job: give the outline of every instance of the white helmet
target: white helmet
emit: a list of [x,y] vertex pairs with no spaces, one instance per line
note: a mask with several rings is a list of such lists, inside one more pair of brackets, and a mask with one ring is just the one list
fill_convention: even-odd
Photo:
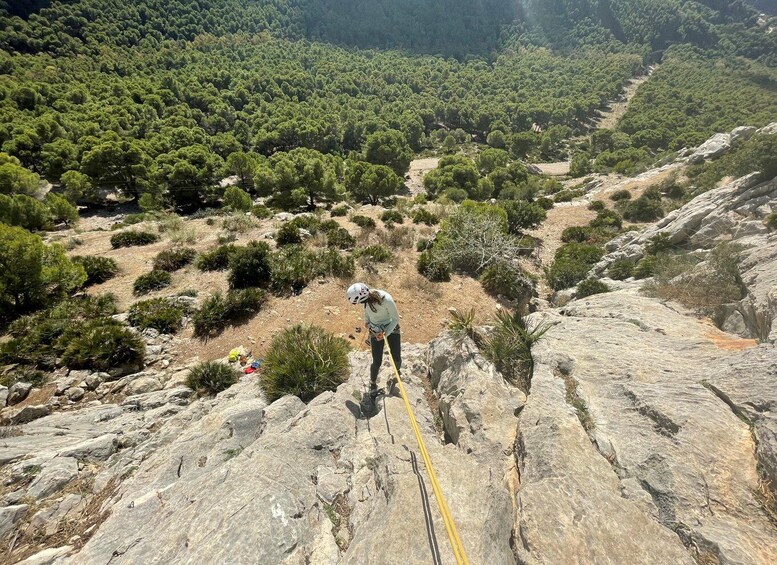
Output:
[[366,284],[362,283],[355,283],[349,287],[346,293],[347,300],[353,304],[358,304],[362,303],[366,301],[369,295],[370,289]]

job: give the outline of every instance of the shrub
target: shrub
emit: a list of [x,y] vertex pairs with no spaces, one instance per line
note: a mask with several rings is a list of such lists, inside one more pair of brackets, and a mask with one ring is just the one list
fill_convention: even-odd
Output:
[[34,198],[23,194],[15,194],[11,196],[0,194],[0,221],[10,226],[18,226],[28,230],[35,231],[45,229],[50,223],[50,213],[46,205]]
[[543,196],[538,198],[533,201],[546,211],[552,209],[554,205],[554,201],[549,198]]
[[421,253],[417,261],[417,271],[429,280],[436,282],[443,282],[450,281],[451,273],[451,265],[436,259],[431,249]]
[[413,222],[417,224],[435,225],[439,223],[439,217],[433,213],[423,208],[421,208],[413,212]]
[[235,289],[265,286],[270,282],[271,273],[270,260],[270,247],[264,242],[250,241],[246,247],[236,247],[231,254],[229,264],[230,271],[228,278],[230,288]]
[[253,228],[255,227],[255,221],[252,216],[240,215],[226,217],[222,221],[222,228],[226,234],[233,236],[237,234],[245,234]]
[[635,266],[632,274],[635,278],[640,279],[651,277],[655,274],[658,264],[658,258],[654,255],[647,255],[640,260]]
[[628,204],[624,210],[623,214],[624,218],[632,222],[650,222],[661,218],[664,214],[660,201],[651,198],[644,195]]
[[309,233],[314,234],[320,229],[321,222],[318,217],[312,214],[303,214],[295,217],[290,223],[298,228],[307,230]]
[[65,340],[68,344],[62,355],[63,363],[73,369],[88,369],[104,371],[115,367],[132,366],[142,366],[145,354],[145,346],[141,338],[118,322],[109,318],[99,318],[74,327],[66,332]]
[[702,314],[716,318],[718,325],[723,321],[717,318],[723,305],[738,302],[746,295],[747,290],[742,280],[739,268],[742,259],[741,246],[724,242],[711,251],[703,264],[696,265],[697,258],[685,255],[670,256],[666,255],[658,256],[654,275],[655,281],[647,290],[660,298],[674,300]]
[[162,333],[169,334],[177,332],[182,326],[183,317],[184,313],[182,309],[171,303],[171,301],[165,298],[156,298],[137,302],[131,306],[128,313],[128,321],[130,325],[143,329],[152,328]]
[[229,266],[229,262],[231,257],[237,248],[232,245],[222,245],[211,251],[200,254],[196,262],[197,269],[204,271],[226,270]]
[[499,205],[507,212],[508,224],[508,230],[512,233],[519,233],[526,229],[534,228],[547,218],[545,209],[535,203],[531,203],[526,201],[500,201]]
[[46,204],[49,210],[51,219],[56,223],[63,223],[68,224],[77,222],[79,217],[77,209],[66,198],[50,192],[46,196]]
[[[21,364],[38,365],[52,368],[56,366],[57,360],[67,346],[67,338],[73,337],[75,329],[83,326],[86,321],[113,316],[117,312],[115,296],[111,295],[98,295],[64,299],[49,309],[27,316],[21,317],[10,325],[9,332],[10,339],[0,343],[0,364]],[[68,330],[68,336],[62,335]]]
[[450,321],[448,325],[449,329],[456,335],[461,337],[465,336],[474,337],[474,327],[475,309],[473,308],[463,313],[454,308],[449,311]]
[[575,294],[576,299],[581,299],[596,294],[609,292],[610,290],[608,286],[599,280],[593,279],[586,279],[578,284]]
[[75,256],[70,259],[75,263],[80,264],[85,270],[87,277],[84,286],[88,286],[102,283],[114,277],[118,272],[118,266],[115,260],[107,257],[91,256]]
[[317,275],[319,267],[316,254],[299,246],[289,246],[274,254],[271,259],[271,285],[274,292],[281,295],[297,294]]
[[608,276],[615,280],[624,280],[633,276],[635,267],[635,263],[628,259],[618,259],[611,264],[608,269]]
[[33,367],[21,366],[4,375],[0,376],[0,385],[4,386],[9,388],[18,382],[28,383],[38,388],[47,382],[46,374],[42,371],[38,370]]
[[171,276],[168,271],[153,270],[150,272],[140,276],[133,282],[133,294],[138,295],[146,294],[153,291],[157,291],[163,289],[171,284]]
[[358,257],[367,259],[374,262],[385,262],[391,259],[393,255],[391,251],[381,245],[372,245],[367,247],[356,250],[354,254]]
[[541,324],[532,329],[527,328],[526,320],[517,311],[514,316],[505,310],[498,310],[497,315],[497,322],[491,335],[486,341],[483,348],[484,356],[492,362],[500,373],[524,392],[529,393],[534,364],[531,349],[544,335],[550,329],[550,325]]
[[196,391],[201,394],[205,394],[214,395],[228,388],[238,382],[239,374],[237,370],[230,366],[218,361],[201,362],[191,369],[187,377],[187,384],[191,389]]
[[283,225],[276,233],[275,239],[278,246],[298,244],[302,242],[302,237],[300,233],[300,229],[295,225],[290,222]]
[[426,238],[420,237],[416,244],[416,252],[422,252],[426,250],[431,248],[433,243],[432,241]]
[[572,201],[573,199],[581,196],[585,194],[583,190],[563,190],[553,195],[553,200],[555,203],[566,202]]
[[344,228],[337,228],[336,230],[332,230],[327,233],[327,246],[343,249],[351,249],[355,246],[356,242],[355,238]]
[[573,286],[584,279],[591,268],[603,255],[603,251],[595,246],[579,243],[567,243],[557,250],[554,261],[546,272],[549,284],[553,290],[559,290]]
[[624,190],[619,190],[610,195],[610,199],[613,201],[617,201],[630,200],[631,198],[631,192],[626,189],[622,189]]
[[159,240],[159,235],[149,232],[129,230],[123,232],[117,233],[112,236],[110,240],[111,246],[115,249],[124,247],[148,245]]
[[330,219],[321,222],[319,226],[319,231],[326,233],[330,231],[338,229],[340,227],[339,223],[335,220]]
[[645,251],[651,255],[656,255],[663,252],[668,251],[676,247],[676,244],[671,239],[671,235],[664,233],[659,233],[651,238],[645,246]]
[[340,206],[338,207],[333,208],[330,212],[331,217],[343,217],[347,215],[348,211],[347,207],[345,206]]
[[501,295],[510,300],[519,300],[523,303],[527,303],[532,296],[533,290],[530,280],[519,267],[505,261],[497,261],[485,268],[480,276],[480,281],[484,289],[490,294],[496,296]]
[[332,276],[342,278],[352,278],[355,274],[355,262],[352,256],[340,253],[337,249],[330,248],[320,252],[317,257],[319,268],[319,276]]
[[258,204],[259,205],[254,205],[252,209],[252,213],[257,219],[261,220],[270,218],[273,216],[273,212],[268,208],[264,205]]
[[350,345],[343,339],[335,336],[316,326],[296,325],[281,332],[273,339],[260,375],[260,383],[269,403],[288,394],[295,395],[307,402],[326,390],[333,391],[341,384],[347,380],[349,369],[348,354]]
[[605,203],[602,201],[597,200],[595,201],[591,201],[588,206],[588,209],[594,211],[601,211],[605,209],[606,207]]
[[772,213],[767,216],[765,220],[765,224],[770,231],[774,231],[777,230],[777,213]]
[[366,216],[360,215],[354,215],[349,219],[358,226],[362,228],[366,228],[368,229],[376,227],[376,222],[371,218]]
[[154,270],[159,270],[171,272],[178,270],[191,263],[196,256],[196,251],[192,248],[179,248],[161,251],[155,258],[153,264]]
[[400,211],[394,210],[387,210],[381,215],[380,219],[385,223],[395,223],[402,224],[404,221],[404,217]]
[[247,212],[252,210],[253,204],[252,200],[249,194],[237,186],[228,186],[225,191],[223,201],[225,206],[235,211]]
[[238,324],[248,319],[260,310],[266,299],[266,294],[263,290],[252,288],[238,290],[231,290],[225,296],[220,293],[216,293],[204,301],[200,309],[195,312],[192,318],[195,337],[209,337],[219,333],[228,326]]
[[562,242],[568,243],[572,242],[583,243],[589,240],[592,230],[590,227],[580,226],[572,226],[566,228],[562,231],[561,238]]
[[161,233],[165,233],[169,238],[172,243],[180,245],[185,244],[193,244],[197,239],[196,233],[194,229],[191,225],[187,225],[182,218],[174,214],[171,214],[164,217],[160,222],[158,228]]
[[619,230],[622,226],[622,219],[620,215],[613,210],[605,209],[598,212],[596,218],[590,222],[589,226],[596,228],[609,228]]

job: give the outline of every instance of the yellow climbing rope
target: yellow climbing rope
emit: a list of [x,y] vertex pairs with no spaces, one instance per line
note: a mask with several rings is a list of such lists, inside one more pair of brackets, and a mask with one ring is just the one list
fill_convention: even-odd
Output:
[[395,374],[402,398],[421,453],[444,524],[447,532],[457,565],[470,565],[467,556],[439,484],[431,459],[426,449],[416,420],[391,352],[388,340],[384,338],[389,355],[390,362]]

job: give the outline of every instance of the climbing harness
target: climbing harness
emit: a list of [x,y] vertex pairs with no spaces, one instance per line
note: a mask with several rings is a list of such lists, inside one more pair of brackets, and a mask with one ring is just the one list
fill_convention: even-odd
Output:
[[398,386],[416,438],[432,487],[451,545],[457,565],[470,565],[467,556],[439,484],[429,455],[426,449],[416,420],[410,404],[399,373],[396,367],[388,340],[386,340],[390,362],[396,378],[396,382]]

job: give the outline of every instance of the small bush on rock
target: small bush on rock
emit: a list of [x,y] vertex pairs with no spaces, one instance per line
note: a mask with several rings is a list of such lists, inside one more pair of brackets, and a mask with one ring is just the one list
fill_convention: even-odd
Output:
[[609,292],[610,290],[606,284],[596,279],[586,279],[578,284],[575,294],[576,299],[580,299],[596,294]]
[[156,270],[171,272],[178,270],[191,263],[196,258],[196,251],[192,248],[179,248],[161,251],[154,259],[153,268]]
[[131,306],[128,313],[128,321],[130,325],[142,329],[153,328],[161,333],[170,334],[176,333],[181,327],[184,313],[182,309],[174,305],[167,298],[156,298],[137,302]]
[[65,340],[68,344],[62,355],[63,363],[73,369],[88,369],[104,371],[112,368],[126,366],[142,366],[145,354],[145,344],[140,337],[117,321],[109,318],[99,318],[73,328],[65,332]]
[[87,286],[103,283],[112,278],[118,273],[118,266],[115,260],[107,257],[93,256],[75,256],[70,259],[75,263],[81,264],[88,276],[83,286]]
[[271,218],[273,216],[273,212],[265,206],[260,204],[253,206],[252,210],[252,214],[259,220]]
[[323,392],[328,390],[333,391],[341,384],[347,380],[349,369],[348,357],[349,345],[344,339],[335,336],[316,326],[297,325],[283,331],[274,338],[269,351],[266,356],[260,377],[260,384],[267,398],[271,402],[288,394],[295,395],[306,402]]
[[117,233],[112,236],[110,240],[112,248],[116,249],[118,248],[134,246],[142,246],[154,243],[159,240],[159,236],[150,232],[128,230],[128,231]]
[[239,374],[237,370],[228,365],[218,361],[205,362],[200,363],[191,369],[187,377],[187,386],[201,394],[205,394],[214,395],[228,388],[238,382]]
[[664,214],[662,206],[660,201],[644,195],[628,204],[623,211],[624,218],[632,222],[650,222],[662,218]]
[[613,262],[608,269],[608,276],[615,280],[624,280],[633,276],[635,266],[634,262],[628,259],[620,259]]
[[622,218],[615,210],[605,209],[606,210],[599,211],[596,218],[590,222],[589,226],[596,228],[606,228],[618,230],[622,227]]
[[573,226],[563,229],[561,237],[562,242],[568,243],[572,242],[581,243],[588,241],[591,236],[593,230],[589,227],[581,226]]
[[160,290],[170,285],[171,283],[171,276],[169,272],[157,270],[153,270],[150,272],[140,276],[133,282],[133,294],[137,296]]

